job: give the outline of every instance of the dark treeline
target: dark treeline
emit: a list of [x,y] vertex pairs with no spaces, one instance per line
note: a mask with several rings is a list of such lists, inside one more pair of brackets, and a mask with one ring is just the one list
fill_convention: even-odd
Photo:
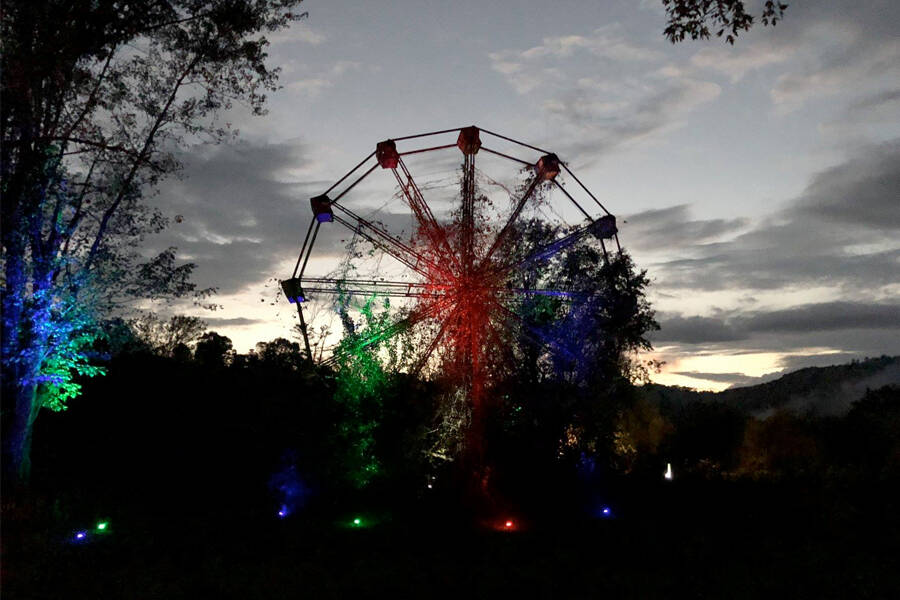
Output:
[[[260,344],[250,354],[235,354],[228,339],[212,332],[204,334],[194,348],[174,346],[165,357],[140,344],[121,351],[108,362],[108,375],[84,381],[84,395],[72,401],[69,410],[44,416],[35,427],[33,485],[54,498],[59,511],[78,511],[80,506],[131,507],[137,504],[152,514],[267,513],[285,499],[278,478],[289,472],[294,481],[293,503],[311,510],[357,501],[413,504],[427,495],[455,505],[458,472],[435,449],[447,432],[446,403],[439,385],[397,374],[377,394],[353,404],[341,403],[336,372],[308,363],[298,344],[282,339]],[[760,419],[726,403],[705,401],[682,404],[657,399],[640,388],[618,387],[613,398],[591,403],[596,414],[572,421],[584,392],[556,383],[509,386],[489,417],[486,448],[497,502],[509,501],[523,509],[537,511],[585,502],[615,481],[660,481],[669,462],[677,480],[788,481],[848,484],[861,481],[882,482],[900,475],[900,389],[890,386],[867,392],[846,415],[825,417],[781,411]],[[366,432],[364,450],[375,457],[377,468],[363,486],[349,475],[360,462],[362,430]]]

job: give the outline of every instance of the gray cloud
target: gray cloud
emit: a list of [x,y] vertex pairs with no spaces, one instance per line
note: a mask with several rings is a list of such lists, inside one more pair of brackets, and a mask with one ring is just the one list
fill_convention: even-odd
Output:
[[699,106],[718,97],[722,89],[717,84],[684,77],[678,79],[651,77],[634,92],[613,96],[617,101],[612,101],[593,85],[581,85],[546,103],[547,112],[556,117],[568,135],[562,139],[572,140],[562,144],[563,155],[578,157],[577,166],[594,161],[599,156],[678,127],[687,114]]
[[[677,251],[685,258],[659,263],[656,267],[662,287],[714,290],[742,288],[749,289],[775,289],[792,286],[816,284],[843,288],[846,293],[865,299],[882,286],[900,282],[900,234],[900,142],[894,141],[865,149],[855,158],[816,175],[801,196],[783,210],[759,222],[756,226],[728,241],[697,243],[689,237],[683,239]],[[737,227],[739,223],[690,221],[683,210],[675,207],[666,213],[632,215],[627,221],[638,224],[635,249],[654,249],[647,233],[664,236],[667,230],[688,234],[691,230],[726,231],[729,224]],[[668,225],[657,221],[668,217]],[[679,245],[676,237],[670,243]]]
[[895,2],[846,2],[839,0],[826,0],[821,2],[792,4],[785,19],[776,28],[766,32],[764,42],[784,43],[803,58],[793,63],[794,69],[783,74],[772,89],[771,96],[776,103],[795,108],[811,98],[844,91],[852,87],[860,89],[890,78],[900,72],[900,44],[895,33],[900,19],[900,5]]
[[621,26],[615,25],[598,29],[588,36],[574,35],[544,39],[540,45],[524,50],[509,49],[489,54],[493,66],[519,94],[534,96],[556,123],[562,142],[553,148],[564,157],[577,157],[576,168],[593,161],[598,156],[679,127],[689,112],[719,96],[721,88],[718,84],[691,76],[681,71],[663,69],[667,56],[656,32],[650,38],[630,31],[627,39]]
[[751,376],[741,373],[715,373],[692,371],[680,371],[673,374],[675,374],[695,379],[725,383],[731,384],[730,387],[739,387],[755,385],[776,379],[783,375],[782,371],[771,373],[758,377]]
[[[900,101],[900,89],[890,89],[888,90],[883,90],[865,97],[851,104],[847,110],[847,117],[851,120],[861,120],[884,109],[896,110],[896,106]],[[890,117],[895,117],[897,113],[893,113]]]
[[800,199],[787,214],[801,221],[815,220],[842,225],[858,225],[879,230],[900,231],[900,140],[893,141],[865,149],[860,156],[840,165],[831,168],[815,176]]
[[749,332],[811,332],[854,329],[900,329],[900,304],[876,304],[853,302],[830,302],[802,306],[788,309],[765,312],[757,312],[750,315],[736,318],[737,328]]
[[736,232],[748,224],[748,220],[743,218],[733,219],[690,220],[688,205],[678,205],[662,209],[650,210],[628,216],[620,228],[628,234],[623,236],[628,241],[628,245],[641,251],[650,251],[669,248],[684,244],[686,240],[696,244],[716,239],[725,234]]
[[[161,235],[149,240],[152,247],[178,246],[181,258],[198,264],[195,279],[201,287],[216,286],[221,294],[234,293],[270,277],[285,277],[290,274],[277,271],[279,264],[298,255],[312,215],[308,199],[326,189],[333,183],[305,176],[314,166],[305,148],[296,144],[272,144],[258,145],[244,143],[236,145],[205,148],[197,153],[183,157],[187,178],[165,182],[155,202],[169,217],[182,216],[181,223],[175,222]],[[394,235],[408,235],[412,224],[411,215],[374,210],[363,193],[348,196],[343,203],[363,216],[376,219]],[[353,234],[337,223],[323,225],[316,240],[313,257],[342,257]]]
[[[661,329],[650,336],[656,345],[679,345],[708,350],[794,352],[807,348],[840,348],[848,359],[874,355],[900,353],[900,303],[827,302],[807,304],[786,309],[763,311],[732,311],[709,317],[663,314],[659,316]],[[823,363],[819,360],[838,360],[834,357],[821,359],[809,355],[795,360],[786,356],[783,366],[792,368]]]
[[242,318],[244,317],[234,318],[217,318],[203,317],[203,321],[205,321],[210,329],[214,329],[220,327],[249,326],[265,322],[260,319]]
[[725,342],[731,342],[746,339],[747,335],[730,324],[727,319],[722,318],[695,316],[686,317],[680,316],[660,317],[660,330],[651,334],[651,339],[655,342],[674,342],[684,344],[701,344]]
[[[274,265],[289,255],[294,247],[299,248],[309,217],[308,197],[325,187],[322,181],[301,180],[302,168],[310,162],[302,145],[280,144],[257,145],[244,143],[203,148],[182,158],[188,177],[167,181],[154,202],[170,217],[181,215],[181,223],[174,222],[163,235],[150,241],[161,246],[176,245],[182,257],[198,264],[195,280],[202,286],[217,286],[223,294],[231,293],[273,275]],[[292,168],[301,171],[300,176],[291,175]]]

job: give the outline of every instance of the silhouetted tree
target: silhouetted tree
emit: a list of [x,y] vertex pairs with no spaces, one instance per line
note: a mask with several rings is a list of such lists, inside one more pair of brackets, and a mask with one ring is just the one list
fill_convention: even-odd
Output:
[[[514,384],[507,394],[515,398],[521,414],[509,416],[516,422],[532,422],[548,428],[544,435],[529,433],[531,437],[544,437],[552,432],[553,442],[544,444],[555,458],[561,443],[574,457],[583,452],[608,454],[620,412],[628,406],[632,398],[630,389],[633,382],[647,380],[647,366],[639,360],[639,353],[651,349],[647,334],[658,328],[652,308],[646,298],[646,289],[649,283],[645,272],[636,270],[628,252],[605,247],[589,234],[577,242],[521,270],[515,285],[524,289],[548,289],[563,292],[557,296],[527,295],[516,310],[524,324],[520,335],[509,339],[515,367],[504,376]],[[571,233],[571,229],[554,227],[536,219],[520,224],[517,234],[516,257],[528,256]],[[543,406],[547,397],[554,397],[555,409],[540,416],[531,414],[528,405]],[[543,384],[554,384],[552,393]]]
[[200,336],[197,342],[194,352],[194,359],[203,366],[210,367],[223,367],[230,363],[233,352],[233,347],[231,339],[221,335],[213,331],[209,331]]
[[196,293],[189,279],[193,265],[176,265],[174,248],[148,260],[139,254],[140,239],[166,225],[163,216],[141,204],[142,192],[179,168],[174,151],[193,142],[226,140],[232,133],[213,117],[239,100],[261,115],[266,91],[275,89],[277,71],[267,68],[264,31],[278,31],[300,16],[290,12],[301,0],[163,0],[150,3],[133,0],[8,0],[2,10],[2,97],[0,101],[0,173],[2,177],[2,355],[3,475],[7,481],[27,476],[32,425],[42,405],[60,409],[78,391],[74,376],[100,372],[87,358],[98,334],[97,320],[135,296],[156,299]]
[[308,362],[305,353],[301,352],[300,346],[297,342],[292,342],[284,338],[277,338],[269,342],[261,342],[256,344],[256,352],[260,365],[268,368],[289,371],[295,371]]
[[206,328],[206,324],[198,317],[180,315],[176,315],[167,320],[162,319],[154,313],[149,313],[131,322],[131,326],[137,337],[146,347],[151,352],[164,356],[173,356],[177,347],[190,345],[197,341]]

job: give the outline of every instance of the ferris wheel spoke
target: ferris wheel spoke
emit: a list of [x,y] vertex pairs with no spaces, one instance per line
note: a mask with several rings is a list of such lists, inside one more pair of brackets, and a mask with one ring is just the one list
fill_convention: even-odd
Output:
[[543,261],[548,260],[560,252],[570,247],[583,238],[586,234],[591,232],[593,224],[588,224],[561,238],[545,245],[541,246],[519,261],[507,263],[499,268],[502,272],[507,272],[520,269]]
[[374,295],[386,297],[411,298],[435,298],[443,296],[447,286],[436,286],[410,282],[363,279],[342,279],[305,277],[300,280],[306,291],[337,296],[343,295],[356,296],[370,296]]
[[413,179],[402,158],[398,158],[398,164],[403,173],[403,178],[396,168],[392,169],[394,175],[407,200],[408,204],[421,228],[431,243],[433,248],[441,248],[447,257],[452,261],[459,272],[459,267],[455,254],[452,250],[444,228],[440,226],[430,208],[424,199],[420,189]]
[[464,267],[467,272],[471,270],[474,258],[473,254],[474,236],[474,213],[475,179],[474,153],[466,153],[464,157],[462,189],[462,202],[461,211],[459,248]]
[[334,365],[337,361],[346,356],[357,353],[371,346],[376,345],[408,330],[420,322],[437,314],[441,307],[441,303],[434,303],[428,307],[414,311],[406,317],[389,325],[367,334],[364,338],[357,340],[348,348],[342,348],[338,347],[336,351],[325,364]]
[[520,260],[513,262],[509,262],[497,268],[499,273],[507,273],[548,260],[560,252],[572,246],[588,234],[591,234],[598,239],[605,255],[607,251],[603,240],[612,238],[616,233],[615,218],[611,215],[605,215],[599,219],[595,220],[552,242],[542,245]]
[[420,266],[421,262],[432,264],[429,260],[405,244],[394,238],[386,231],[378,227],[374,224],[356,215],[341,205],[336,203],[332,204],[356,221],[355,225],[338,215],[334,215],[334,219],[352,232],[357,233],[365,239],[406,266],[422,275],[427,277],[427,271]]
[[454,308],[449,315],[444,318],[438,332],[429,344],[425,351],[416,362],[411,374],[416,377],[428,361],[440,342],[443,338],[449,325],[456,317],[458,309]]
[[[607,245],[618,241],[615,218],[554,153],[496,133],[470,126],[383,140],[370,154],[322,194],[310,199],[315,222],[309,226],[292,278],[281,283],[290,302],[306,302],[306,292],[342,298],[378,295],[409,300],[398,302],[404,307],[400,313],[383,314],[376,323],[344,338],[324,364],[342,364],[353,354],[381,355],[378,345],[405,334],[415,341],[413,355],[402,354],[414,377],[436,363],[467,382],[474,403],[481,397],[493,361],[514,361],[520,350],[516,340],[545,360],[570,361],[580,354],[578,332],[571,332],[552,321],[563,314],[574,315],[590,302],[590,292],[568,285],[564,274],[552,268],[539,276],[535,265],[555,264],[590,233],[606,257]],[[359,278],[304,277],[321,224],[333,221],[371,244],[377,251],[368,267],[383,275],[402,269],[404,281],[388,280],[360,271]],[[404,160],[407,155],[422,156],[456,147],[464,155],[458,210],[452,214],[451,224],[439,222],[422,192],[430,176],[413,177]],[[375,217],[362,217],[343,203],[352,191],[377,168],[391,169],[413,222],[412,236],[395,235]],[[490,163],[503,162],[527,166],[528,176],[520,194],[510,193],[510,213],[497,219],[480,212],[475,164],[478,151],[484,150]],[[520,252],[513,247],[526,207],[534,203],[538,193],[550,188],[551,181],[561,192],[589,222],[576,225],[549,223],[547,238]],[[413,145],[421,147],[398,151],[396,142],[452,133],[459,132],[455,145],[436,138]],[[582,191],[605,213],[595,220],[585,208]],[[497,150],[482,146],[479,131],[502,141]],[[557,177],[564,169],[580,187],[564,187]],[[532,151],[542,154],[535,163],[522,159]],[[486,235],[476,225],[482,217],[493,221],[485,227]],[[359,255],[346,260],[368,260]],[[544,327],[535,321],[550,321]],[[369,166],[374,154],[376,164]]]
[[513,212],[497,236],[481,263],[482,265],[489,264],[490,258],[497,249],[505,243],[508,236],[512,230],[512,226],[520,214],[526,203],[542,179],[538,176],[534,176],[529,186],[518,202]]

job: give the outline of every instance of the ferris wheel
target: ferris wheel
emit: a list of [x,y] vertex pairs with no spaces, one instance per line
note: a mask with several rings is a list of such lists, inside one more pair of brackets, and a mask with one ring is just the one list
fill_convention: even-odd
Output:
[[[479,397],[487,365],[504,351],[503,330],[531,338],[554,352],[566,352],[520,315],[519,306],[538,297],[577,306],[583,295],[577,290],[541,285],[541,279],[525,276],[579,243],[599,244],[601,260],[609,261],[611,252],[621,253],[615,218],[555,153],[473,126],[391,138],[376,144],[375,150],[322,193],[310,199],[313,214],[291,277],[280,282],[286,298],[297,307],[307,355],[312,357],[303,306],[314,300],[376,296],[398,299],[405,307],[398,318],[360,336],[324,361],[334,363],[342,352],[368,350],[397,335],[420,330],[419,351],[409,370],[416,375],[428,363],[461,368],[473,399]],[[368,252],[357,252],[344,260],[344,269],[314,276],[307,273],[311,261],[335,248],[316,249],[330,228],[344,242],[367,244]],[[543,237],[525,239],[524,226],[540,222],[543,215]],[[385,171],[389,178],[362,188]],[[573,183],[568,190],[562,180],[570,178]],[[367,266],[345,268],[354,261]],[[483,145],[483,137],[489,139],[494,148]]]

